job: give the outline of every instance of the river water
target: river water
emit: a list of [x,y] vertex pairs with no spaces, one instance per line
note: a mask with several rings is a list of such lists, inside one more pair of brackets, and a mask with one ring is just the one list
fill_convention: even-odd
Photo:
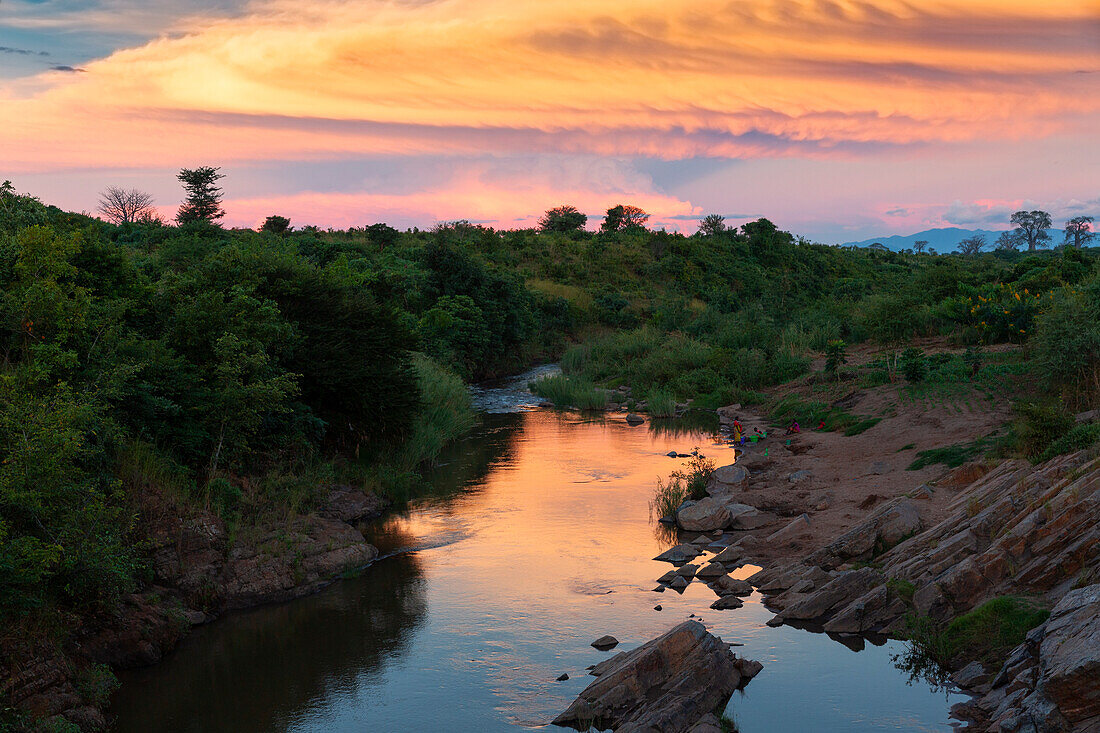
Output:
[[[547,725],[591,680],[584,668],[651,639],[693,615],[724,640],[743,644],[736,652],[764,663],[764,670],[726,708],[743,733],[950,730],[946,712],[957,696],[912,681],[892,663],[904,645],[843,644],[823,634],[764,625],[771,616],[755,593],[740,610],[709,610],[716,597],[707,586],[693,582],[683,594],[654,592],[655,579],[671,566],[650,559],[670,544],[649,516],[648,503],[656,481],[684,463],[664,454],[698,448],[721,464],[732,461],[732,452],[704,431],[675,424],[628,426],[621,416],[586,416],[536,408],[523,378],[475,391],[475,401],[484,410],[481,427],[446,454],[431,476],[432,494],[378,521],[367,534],[384,556],[361,574],[309,598],[232,615],[194,631],[161,665],[126,673],[112,708],[118,732],[247,733],[255,731],[506,731]],[[622,642],[613,652],[598,652],[589,642],[608,633]]]

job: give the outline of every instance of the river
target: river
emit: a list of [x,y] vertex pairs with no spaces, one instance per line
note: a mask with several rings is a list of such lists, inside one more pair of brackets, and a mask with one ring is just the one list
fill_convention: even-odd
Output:
[[[826,635],[764,625],[771,616],[755,593],[742,609],[719,611],[708,609],[717,596],[702,583],[692,583],[683,594],[654,592],[655,579],[671,566],[650,559],[669,545],[649,516],[648,503],[656,481],[684,463],[664,454],[698,448],[721,464],[732,461],[732,452],[704,431],[675,424],[628,426],[622,416],[588,416],[536,408],[522,378],[474,391],[475,401],[484,411],[479,429],[446,453],[430,477],[432,493],[370,526],[367,536],[384,555],[358,577],[344,580],[309,598],[234,614],[194,631],[161,665],[125,673],[112,709],[120,733],[245,733],[264,731],[498,731],[543,727],[591,681],[584,668],[656,636],[693,615],[726,641],[742,644],[737,653],[762,662],[765,668],[726,708],[743,733],[950,730],[946,711],[959,696],[912,681],[892,663],[904,644],[842,644]],[[613,652],[598,652],[589,642],[608,633],[622,642]]]

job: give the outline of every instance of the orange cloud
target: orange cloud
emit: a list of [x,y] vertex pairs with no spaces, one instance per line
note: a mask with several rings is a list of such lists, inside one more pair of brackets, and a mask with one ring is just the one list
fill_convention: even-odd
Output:
[[695,0],[558,0],[536,4],[501,0],[444,0],[422,3],[269,0],[252,4],[241,18],[187,19],[187,31],[85,65],[85,75],[48,75],[0,89],[0,154],[11,172],[103,166],[175,166],[195,163],[326,158],[363,154],[560,152],[660,158],[853,155],[891,147],[1083,133],[1100,121],[1100,98],[1095,94],[1100,26],[1095,6],[1075,0],[930,0],[919,7],[900,0]]

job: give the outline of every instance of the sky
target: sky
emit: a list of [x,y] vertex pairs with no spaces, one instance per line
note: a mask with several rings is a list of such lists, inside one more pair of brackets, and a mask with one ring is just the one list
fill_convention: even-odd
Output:
[[289,216],[295,225],[358,226],[383,221],[402,228],[464,218],[498,227],[532,226],[546,208],[569,203],[589,214],[591,228],[610,205],[630,202],[651,212],[651,226],[692,232],[703,214],[722,213],[733,226],[764,215],[785,229],[819,242],[839,242],[946,226],[1003,229],[1017,208],[1043,208],[1061,222],[1076,215],[1100,215],[1100,0],[443,0],[0,0],[0,175],[21,190],[68,209],[93,211],[101,188],[114,185],[146,189],[169,218],[182,197],[174,174],[180,167],[221,166],[228,226],[255,226],[271,213]]

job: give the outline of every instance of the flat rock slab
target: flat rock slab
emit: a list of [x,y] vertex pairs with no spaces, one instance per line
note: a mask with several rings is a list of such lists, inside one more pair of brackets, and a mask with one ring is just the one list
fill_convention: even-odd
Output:
[[570,706],[553,720],[553,724],[583,730],[593,727],[602,730],[660,731],[664,733],[689,733],[727,702],[734,691],[743,685],[762,668],[758,663],[736,657],[721,640],[696,621],[685,621],[661,636],[633,650],[621,653],[597,666],[591,672],[599,678],[586,688]]

